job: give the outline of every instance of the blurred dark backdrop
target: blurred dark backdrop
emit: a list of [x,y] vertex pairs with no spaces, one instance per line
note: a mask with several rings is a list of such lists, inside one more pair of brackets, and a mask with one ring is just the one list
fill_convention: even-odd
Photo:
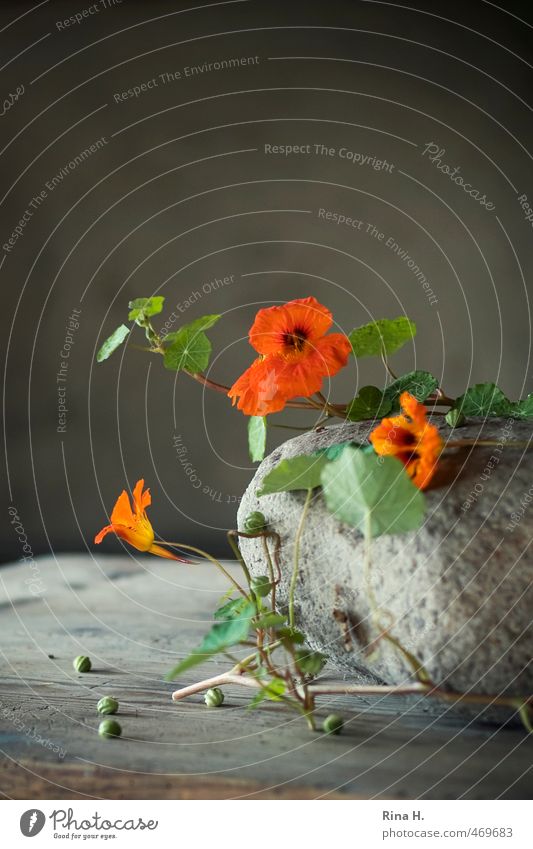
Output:
[[[205,313],[225,313],[213,332],[212,377],[230,384],[253,358],[245,336],[258,307],[312,294],[333,310],[338,326],[347,331],[373,317],[411,316],[418,324],[418,337],[395,360],[398,369],[424,367],[440,377],[448,393],[459,393],[467,383],[495,379],[512,398],[529,391],[531,223],[526,216],[533,197],[531,158],[532,16],[530,4],[476,2],[289,2],[250,0],[216,3],[80,2],[2,3],[0,10],[1,87],[2,303],[7,507],[14,504],[33,552],[94,549],[92,540],[121,488],[144,476],[155,499],[150,516],[161,535],[224,551],[222,528],[233,526],[238,499],[254,473],[246,451],[246,421],[225,399],[163,369],[161,362],[129,347],[97,367],[94,352],[126,314],[128,299],[158,293],[167,298],[162,320],[181,309],[184,322]],[[333,397],[347,400],[361,384],[385,380],[380,364],[362,360],[334,380]],[[75,309],[80,320],[69,353],[66,382],[57,384],[68,320]],[[21,547],[7,515],[2,559],[21,557]],[[58,385],[66,391],[65,432],[58,432]],[[357,228],[324,219],[322,209],[361,221]],[[306,413],[292,410],[277,420],[298,426],[310,421]],[[302,145],[301,152],[288,155],[265,151],[265,145]],[[476,193],[470,196],[453,178],[455,167]],[[270,447],[291,432],[272,429]],[[107,550],[118,550],[119,542],[107,540]]]

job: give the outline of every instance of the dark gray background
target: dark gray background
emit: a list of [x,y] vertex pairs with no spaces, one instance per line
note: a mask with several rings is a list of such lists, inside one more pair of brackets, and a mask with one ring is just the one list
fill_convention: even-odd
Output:
[[[394,359],[398,371],[419,367],[433,371],[452,395],[475,381],[496,380],[512,398],[529,391],[531,224],[525,221],[517,196],[533,196],[531,160],[532,23],[530,4],[475,2],[258,2],[209,3],[121,2],[61,31],[55,23],[92,5],[82,1],[33,4],[1,4],[2,100],[22,84],[25,94],[1,117],[2,245],[35,194],[78,153],[103,135],[109,143],[69,174],[41,205],[1,267],[6,457],[5,509],[14,503],[34,551],[88,549],[121,488],[144,476],[155,497],[151,517],[160,535],[225,551],[222,529],[233,526],[237,500],[254,473],[245,448],[246,421],[227,400],[163,369],[161,362],[131,348],[96,367],[93,355],[103,339],[125,318],[128,299],[158,293],[168,298],[162,318],[212,279],[235,275],[232,284],[205,295],[186,311],[186,320],[216,311],[226,314],[213,331],[213,378],[230,384],[254,357],[245,337],[257,307],[312,294],[329,307],[345,332],[373,317],[411,316],[418,324],[417,340]],[[183,67],[244,55],[260,57],[258,63],[158,85],[135,99],[115,103],[114,94]],[[392,174],[335,157],[265,155],[264,144],[326,144],[390,161]],[[69,363],[67,433],[57,434],[57,372],[67,319],[74,307],[83,311]],[[495,211],[485,210],[421,155],[429,141],[445,149],[444,158],[495,204]],[[333,398],[347,401],[361,384],[385,381],[379,363],[353,363],[334,381]],[[432,305],[406,263],[365,231],[369,222],[407,251],[426,276],[438,300]],[[319,207],[364,220],[365,230],[355,231],[319,219]],[[174,439],[179,433],[200,488],[192,486],[176,453]],[[2,551],[3,559],[21,556],[17,534],[7,525]],[[297,426],[313,422],[306,412],[289,411],[275,419]],[[271,430],[270,447],[291,432]],[[120,543],[107,539],[105,550],[117,550]]]

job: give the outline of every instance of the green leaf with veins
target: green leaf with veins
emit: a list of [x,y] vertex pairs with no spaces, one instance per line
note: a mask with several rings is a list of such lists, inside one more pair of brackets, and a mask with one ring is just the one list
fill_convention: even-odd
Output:
[[211,314],[200,317],[172,332],[167,334],[163,339],[163,344],[170,345],[179,338],[183,331],[187,331],[192,336],[206,331],[214,326],[221,317],[221,314]]
[[311,649],[306,648],[300,649],[295,652],[296,660],[299,668],[302,673],[307,676],[317,676],[322,670],[326,664],[327,658],[319,652],[312,651]]
[[461,396],[456,401],[453,408],[459,410],[463,415],[470,416],[495,416],[511,414],[514,406],[499,388],[493,383],[480,383],[471,387]]
[[404,344],[416,335],[416,325],[404,315],[392,320],[384,319],[371,322],[352,331],[349,336],[353,351],[356,357],[379,356],[383,353],[389,355],[400,349]]
[[214,618],[217,620],[229,620],[238,617],[242,612],[242,611],[248,603],[244,597],[240,596],[239,598],[229,601],[218,608],[214,613]]
[[287,491],[312,489],[321,485],[321,472],[328,461],[325,455],[318,456],[314,455],[300,455],[300,456],[283,460],[264,477],[260,488],[257,493],[258,496]]
[[293,645],[302,645],[305,641],[305,635],[300,631],[294,628],[288,627],[283,627],[278,630],[277,637],[283,641],[284,645],[288,646]]
[[274,678],[267,684],[263,685],[262,689],[256,694],[247,707],[247,709],[253,709],[259,705],[265,698],[274,701],[281,701],[281,698],[286,690],[286,684],[284,680],[280,678]]
[[130,328],[123,324],[122,324],[107,338],[97,353],[96,359],[98,363],[102,362],[108,358],[124,341],[130,332]]
[[[192,331],[185,326],[179,331],[166,337],[164,341],[165,346],[164,361],[165,368],[175,371],[183,370],[192,373],[203,372],[208,366],[212,348],[210,341],[203,331]],[[167,347],[169,336],[172,337],[171,344]]]
[[286,616],[272,612],[267,612],[253,622],[253,628],[264,630],[271,628],[276,629],[286,624],[287,618]]
[[149,298],[138,298],[129,302],[129,307],[130,311],[128,317],[130,321],[136,321],[136,323],[142,326],[148,318],[160,313],[162,311],[165,298],[162,296],[154,296]]
[[165,349],[164,360],[164,365],[167,369],[177,371],[182,370],[193,373],[202,372],[207,368],[211,356],[212,346],[204,331],[211,328],[221,317],[217,314],[210,314],[199,318],[182,327],[177,331],[167,334],[162,341]]
[[217,622],[206,635],[198,648],[176,666],[165,676],[165,680],[172,680],[183,672],[203,663],[212,656],[242,642],[247,638],[251,628],[251,620],[256,611],[255,604],[246,601],[238,614],[233,618]]
[[519,419],[533,418],[533,394],[529,394],[526,398],[518,401],[512,404],[512,416]]
[[351,440],[348,440],[325,448],[318,449],[310,456],[324,457],[328,460],[333,460],[337,458],[348,445],[362,449],[369,447]]
[[366,386],[361,388],[358,394],[349,405],[346,412],[347,418],[351,421],[357,422],[384,416],[390,411],[392,404],[390,399],[386,398],[383,391],[374,386]]
[[265,454],[267,426],[266,417],[262,416],[251,416],[248,421],[248,442],[250,459],[254,462],[258,462],[263,460]]
[[406,391],[415,397],[421,403],[425,402],[430,395],[438,389],[438,381],[429,372],[418,370],[405,374],[388,385],[383,392],[384,400],[390,404],[390,412],[396,413],[400,407],[399,402],[399,398],[402,393]]
[[328,464],[322,471],[322,484],[327,507],[335,517],[364,532],[367,518],[370,522],[371,535],[375,537],[385,533],[400,533],[418,528],[423,521],[425,510],[425,499],[423,493],[413,484],[401,462],[397,458],[389,456],[382,457],[348,447],[338,459]]
[[457,428],[465,426],[466,422],[466,418],[461,411],[455,408],[451,408],[445,415],[445,422],[452,428]]
[[186,328],[192,332],[198,332],[205,331],[212,328],[222,316],[219,314],[208,314],[194,320],[185,326]]

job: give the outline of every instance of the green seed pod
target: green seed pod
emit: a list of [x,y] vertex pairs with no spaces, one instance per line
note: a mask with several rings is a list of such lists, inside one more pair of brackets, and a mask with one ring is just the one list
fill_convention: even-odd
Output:
[[118,737],[121,735],[122,731],[120,724],[115,720],[109,719],[105,719],[100,722],[98,730],[99,735],[106,738],[113,737]]
[[256,577],[252,578],[251,585],[251,589],[254,594],[262,598],[268,596],[271,591],[272,587],[270,579],[265,575],[261,575]]
[[92,666],[90,658],[87,656],[78,656],[73,660],[73,665],[76,671],[81,673],[85,673],[90,671]]
[[97,704],[97,712],[104,715],[109,714],[113,714],[117,713],[119,705],[118,701],[114,698],[109,696],[105,696],[100,699]]
[[262,532],[266,527],[267,523],[264,515],[258,511],[254,511],[247,516],[244,522],[244,531],[251,534]]
[[330,714],[323,722],[322,728],[325,734],[340,734],[343,728],[344,723],[342,717],[338,716],[340,715]]
[[224,694],[221,689],[216,687],[208,690],[205,694],[204,699],[205,703],[209,708],[214,707],[218,707],[222,705],[224,701]]
[[452,428],[460,427],[466,425],[466,418],[463,414],[459,409],[452,409],[448,411],[445,417],[446,423]]

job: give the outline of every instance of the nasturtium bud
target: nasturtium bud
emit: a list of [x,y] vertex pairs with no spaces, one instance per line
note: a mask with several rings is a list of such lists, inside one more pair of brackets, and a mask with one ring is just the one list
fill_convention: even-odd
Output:
[[253,593],[257,596],[263,598],[269,595],[270,591],[271,593],[272,585],[270,579],[265,575],[260,575],[252,578],[250,586]]
[[100,722],[98,730],[99,735],[107,738],[112,737],[117,737],[121,735],[122,731],[120,724],[115,720],[109,719],[105,719]]
[[452,428],[460,427],[466,425],[466,418],[462,412],[458,409],[452,409],[448,411],[445,417],[446,423]]
[[90,671],[92,666],[90,658],[87,656],[78,656],[73,660],[73,665],[76,671],[81,673],[85,673]]
[[324,733],[329,734],[340,734],[343,728],[344,723],[342,717],[334,714],[330,714],[324,719],[322,727]]
[[222,705],[224,701],[224,694],[220,688],[215,687],[210,689],[205,693],[204,700],[207,707],[218,707]]
[[261,532],[265,529],[267,524],[265,516],[260,511],[253,511],[245,518],[244,527],[245,532],[252,534]]
[[117,713],[119,705],[118,701],[114,698],[110,696],[104,696],[98,701],[97,705],[97,709],[98,713],[106,715],[107,714],[113,714]]
[[326,662],[325,656],[319,652],[312,651],[304,648],[296,651],[295,655],[298,666],[300,670],[304,675],[313,677],[319,674],[322,670]]

